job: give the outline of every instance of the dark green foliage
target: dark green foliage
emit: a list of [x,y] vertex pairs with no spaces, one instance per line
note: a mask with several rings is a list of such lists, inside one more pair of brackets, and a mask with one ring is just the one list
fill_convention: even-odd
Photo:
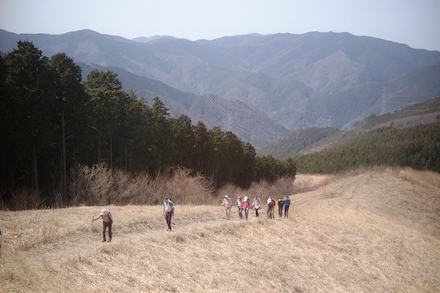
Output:
[[408,166],[415,169],[422,170],[428,170],[440,172],[440,122],[426,125],[420,125],[410,128],[401,129],[387,128],[383,128],[373,131],[365,133],[349,141],[317,153],[294,157],[297,164],[298,172],[305,173],[334,173],[357,168],[364,166],[386,165],[393,166]]
[[18,48],[14,50],[5,56],[6,71],[5,82],[8,89],[7,93],[2,100],[5,116],[2,125],[6,142],[2,153],[4,164],[9,168],[2,172],[9,182],[9,186],[16,186],[24,183],[29,184],[38,192],[39,188],[39,177],[43,178],[49,175],[50,170],[56,165],[50,154],[53,150],[53,138],[57,128],[52,121],[54,114],[53,109],[55,105],[55,94],[51,83],[52,79],[48,58],[42,56],[42,52],[36,48],[31,42],[18,42]]
[[262,157],[257,157],[256,166],[255,177],[255,181],[266,180],[272,182],[279,178],[283,177],[287,177],[289,176],[294,177],[296,174],[296,165],[293,159],[289,158],[283,161],[275,158],[272,156],[264,156]]
[[79,165],[107,164],[110,168],[134,173],[145,172],[155,175],[178,166],[193,170],[193,175],[200,174],[214,179],[218,187],[230,183],[246,189],[255,180],[273,181],[284,176],[296,176],[293,161],[283,161],[273,158],[260,163],[253,146],[240,140],[232,131],[223,132],[219,126],[209,130],[200,122],[194,126],[186,114],[174,119],[170,117],[169,110],[159,97],[154,98],[151,107],[132,92],[128,93],[123,90],[117,74],[111,71],[94,70],[89,73],[85,82],[81,84],[82,70],[66,54],[57,54],[48,59],[30,42],[18,42],[18,48],[0,59],[0,80],[1,98],[0,107],[2,111],[0,132],[1,152],[0,203],[12,209],[32,207],[25,204],[13,205],[19,195],[16,190],[28,190],[27,196],[32,196],[33,207],[54,205],[62,207],[78,196],[69,188],[68,171]]

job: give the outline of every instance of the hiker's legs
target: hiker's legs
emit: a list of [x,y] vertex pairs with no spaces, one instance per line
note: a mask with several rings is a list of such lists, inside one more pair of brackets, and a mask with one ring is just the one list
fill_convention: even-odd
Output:
[[279,218],[283,218],[282,217],[283,206],[279,206]]
[[106,234],[105,234],[107,227],[106,222],[103,222],[103,226],[102,231],[103,241],[106,241]]
[[243,209],[242,208],[238,208],[239,218],[242,219],[243,217],[242,213]]
[[257,217],[259,217],[259,213],[258,212],[259,208],[255,208],[256,216]]
[[169,230],[171,231],[171,223],[172,213],[170,212],[166,212],[166,219],[167,225]]
[[284,213],[286,218],[288,218],[288,216],[289,206],[285,206],[284,209],[285,207]]
[[249,209],[245,209],[245,215],[246,221],[248,218]]
[[108,227],[108,231],[109,241],[111,241],[112,237],[112,222],[103,222],[103,227],[102,231],[103,237],[103,241],[106,241],[106,230]]
[[230,216],[230,212],[231,208],[230,207],[226,207],[225,210],[226,215],[228,220],[229,220]]

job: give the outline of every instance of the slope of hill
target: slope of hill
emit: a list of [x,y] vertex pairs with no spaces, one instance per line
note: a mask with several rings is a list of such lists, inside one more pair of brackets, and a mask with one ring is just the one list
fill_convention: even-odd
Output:
[[[342,132],[332,128],[312,128],[294,131],[284,137],[264,146],[258,150],[258,155],[272,155],[278,158],[283,158],[296,155],[315,153],[327,148],[351,141],[356,144],[356,140],[363,140],[365,144],[375,144],[375,142],[368,142],[368,131],[388,127],[396,129],[407,128],[425,124],[434,124],[440,122],[440,96],[423,102],[408,106],[402,109],[380,115],[373,114],[362,120],[355,123]],[[396,138],[389,137],[389,142],[395,141]],[[433,132],[437,129],[434,125]]]
[[[281,220],[267,220],[265,214],[260,219],[251,215],[249,220],[239,220],[234,210],[231,220],[226,221],[221,206],[176,206],[173,232],[167,232],[164,219],[160,216],[161,206],[109,206],[115,220],[113,242],[101,244],[100,223],[90,223],[90,216],[100,211],[101,207],[79,207],[60,209],[13,212],[0,211],[0,224],[2,236],[0,281],[4,292],[61,292],[65,291],[80,292],[248,292],[285,292],[435,292],[440,286],[440,188],[427,184],[413,184],[403,179],[402,172],[386,170],[369,171],[344,177],[335,177],[326,185],[313,191],[291,195],[292,203],[289,217]],[[310,184],[313,176],[299,175],[295,184]]]
[[419,170],[428,170],[440,172],[440,126],[440,122],[423,125],[418,125],[413,127],[400,129],[390,128],[382,128],[364,133],[341,143],[330,147],[318,152],[304,155],[296,156],[295,160],[298,172],[313,173],[335,173],[353,169],[363,166],[373,166],[377,165],[396,166],[407,166]]
[[307,128],[291,132],[286,136],[275,141],[265,146],[258,150],[258,155],[263,156],[271,155],[278,158],[285,158],[296,154],[300,154],[308,149],[314,148],[318,145],[327,145],[332,144],[339,140],[342,136],[343,132],[335,128]]
[[237,100],[226,99],[222,97],[207,94],[203,95],[199,95],[183,92],[167,85],[159,81],[133,74],[117,67],[105,67],[78,62],[83,71],[84,80],[92,69],[110,70],[118,74],[118,78],[122,83],[124,90],[128,92],[132,91],[140,98],[144,98],[151,107],[153,98],[160,97],[170,111],[171,117],[177,117],[181,115],[185,115],[189,116],[195,125],[200,120],[210,129],[216,126],[220,126],[224,130],[232,131],[239,136],[242,140],[250,142],[257,148],[287,134],[288,130],[280,124],[269,117],[268,114],[252,104],[246,104]]
[[411,105],[396,111],[386,113],[382,115],[377,115],[373,114],[363,120],[346,129],[349,131],[361,132],[382,127],[411,127],[420,124],[426,124],[439,122],[438,117],[440,114],[440,96],[417,104]]
[[[226,37],[210,41],[204,40],[192,41],[170,37],[163,37],[142,43],[114,36],[104,35],[88,30],[73,32],[60,35],[28,34],[19,35],[0,30],[0,50],[4,53],[14,49],[18,40],[30,40],[48,56],[61,51],[76,61],[110,67],[118,67],[139,76],[157,80],[182,91],[200,95],[211,94],[230,100],[240,101],[250,107],[266,113],[274,122],[290,130],[327,126],[343,128],[374,113],[378,114],[440,95],[440,52],[414,49],[404,45],[369,37],[360,37],[345,33],[324,33],[257,35]],[[180,107],[187,101],[181,100],[171,108]],[[259,125],[250,125],[249,129],[256,129]],[[275,140],[280,134],[273,134]]]

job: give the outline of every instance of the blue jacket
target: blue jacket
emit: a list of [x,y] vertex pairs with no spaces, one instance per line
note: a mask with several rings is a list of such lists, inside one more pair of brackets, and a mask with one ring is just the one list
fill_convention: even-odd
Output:
[[284,199],[284,206],[290,206],[290,204],[291,200],[289,199]]

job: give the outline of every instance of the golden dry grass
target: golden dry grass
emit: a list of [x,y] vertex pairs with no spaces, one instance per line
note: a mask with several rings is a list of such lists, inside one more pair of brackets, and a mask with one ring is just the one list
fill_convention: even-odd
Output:
[[415,184],[401,178],[395,170],[367,170],[343,176],[298,175],[295,184],[309,190],[316,186],[316,190],[292,195],[290,218],[269,220],[264,217],[254,218],[253,211],[249,220],[239,220],[234,206],[231,220],[225,220],[222,207],[210,205],[200,206],[176,206],[173,232],[167,232],[160,206],[107,206],[115,218],[113,242],[100,243],[101,222],[94,222],[90,238],[91,216],[98,213],[102,207],[79,207],[63,209],[0,212],[0,227],[3,233],[1,237],[0,276],[1,292],[313,292],[436,292],[440,286],[440,189],[436,186]]
[[438,187],[440,187],[440,174],[438,173],[427,171],[419,171],[409,168],[402,168],[398,173],[399,177],[415,184],[423,186],[427,186],[432,185]]

